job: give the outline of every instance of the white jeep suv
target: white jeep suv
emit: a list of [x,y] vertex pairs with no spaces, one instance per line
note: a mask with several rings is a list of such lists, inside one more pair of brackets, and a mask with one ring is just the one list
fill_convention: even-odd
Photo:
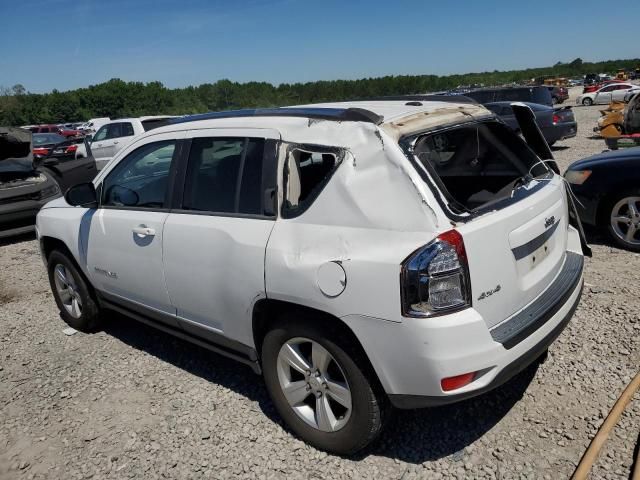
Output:
[[584,243],[564,183],[521,138],[483,107],[459,97],[436,99],[420,96],[410,101],[399,99],[206,114],[183,118],[134,138],[91,183],[77,186],[39,211],[36,227],[54,295],[64,321],[76,329],[93,331],[109,310],[117,311],[246,364],[263,376],[274,404],[290,428],[303,439],[324,450],[346,454],[362,449],[380,433],[389,407],[412,408],[450,403],[493,389],[542,355],[568,322],[581,296]]

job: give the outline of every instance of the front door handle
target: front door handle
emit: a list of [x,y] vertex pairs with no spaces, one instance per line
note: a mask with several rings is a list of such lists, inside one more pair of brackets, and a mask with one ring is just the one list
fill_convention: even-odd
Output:
[[155,236],[155,229],[146,226],[146,225],[142,224],[137,227],[132,228],[133,233],[137,235],[142,238],[146,237],[147,236]]

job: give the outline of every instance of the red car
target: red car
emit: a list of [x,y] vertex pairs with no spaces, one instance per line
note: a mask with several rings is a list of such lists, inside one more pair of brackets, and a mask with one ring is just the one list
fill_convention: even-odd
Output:
[[612,83],[621,83],[624,81],[616,79],[611,79],[613,80],[608,80],[600,83],[589,85],[585,85],[583,89],[583,93],[589,93],[594,92],[598,90],[603,87]]
[[63,128],[59,130],[59,134],[67,138],[79,137],[85,135],[80,130]]
[[40,125],[29,128],[29,130],[33,133],[54,133],[58,134],[60,133],[60,129],[57,125],[49,124],[42,124],[44,125]]
[[70,129],[63,129],[56,125],[50,124],[45,124],[28,128],[33,133],[53,133],[61,135],[67,138],[82,136],[82,132],[78,130]]

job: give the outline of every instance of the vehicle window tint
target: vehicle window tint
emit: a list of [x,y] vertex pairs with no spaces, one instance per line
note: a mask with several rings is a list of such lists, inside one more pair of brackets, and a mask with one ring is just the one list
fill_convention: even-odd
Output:
[[609,85],[611,86],[607,86],[601,89],[600,92],[610,92],[616,89],[618,87],[615,85]]
[[158,119],[152,119],[146,120],[141,122],[143,127],[144,131],[148,131],[159,127],[167,125],[171,122],[172,118],[160,118]]
[[150,208],[161,208],[164,204],[168,184],[169,172],[175,149],[175,140],[157,142],[145,145],[137,149],[124,158],[106,178],[103,185],[103,200],[102,205],[120,207],[124,206]]
[[134,134],[134,130],[132,124],[128,122],[125,122],[121,123],[121,136],[125,137],[126,136],[133,136]]
[[210,212],[229,213],[262,214],[262,175],[264,139],[226,138],[196,138],[192,140],[187,171],[187,179],[182,209]]
[[49,133],[50,131],[51,130],[47,127],[43,127],[42,129],[41,127],[40,133]]
[[480,90],[476,91],[472,91],[464,94],[464,95],[473,99],[482,104],[497,101],[494,97],[494,91],[485,91]]
[[108,125],[105,125],[99,129],[93,137],[93,142],[106,140],[107,138],[108,129]]
[[511,106],[507,105],[508,106],[503,106],[501,111],[500,115],[505,116],[509,116],[514,115],[513,110]]
[[285,167],[285,200],[284,209],[288,216],[294,216],[305,210],[310,205],[320,192],[339,163],[339,159],[335,153],[328,153],[298,149],[294,149],[288,155]]
[[114,123],[106,125],[107,130],[106,137],[105,139],[109,139],[121,137],[121,123]]

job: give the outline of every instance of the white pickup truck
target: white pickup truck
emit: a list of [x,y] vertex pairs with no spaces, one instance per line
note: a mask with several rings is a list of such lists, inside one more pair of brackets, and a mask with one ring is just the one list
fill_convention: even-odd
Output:
[[115,154],[130,143],[134,137],[145,132],[161,126],[167,125],[173,116],[145,116],[136,118],[126,118],[113,120],[103,125],[94,135],[91,144],[91,149],[96,162],[96,165],[99,171],[113,158]]

